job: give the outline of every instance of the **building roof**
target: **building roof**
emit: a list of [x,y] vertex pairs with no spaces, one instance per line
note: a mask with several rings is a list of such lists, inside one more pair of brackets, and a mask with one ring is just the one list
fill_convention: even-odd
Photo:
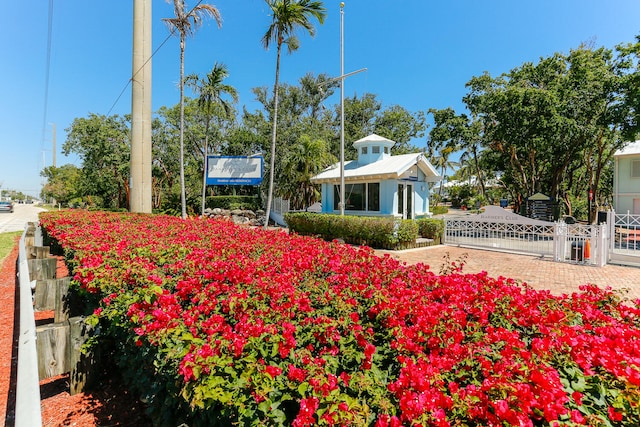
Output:
[[380,143],[384,145],[391,146],[395,145],[395,142],[386,138],[380,136],[376,134],[371,134],[354,142],[353,146],[357,148],[362,145],[373,143]]
[[[386,179],[397,179],[411,168],[416,165],[420,168],[427,177],[435,178],[430,181],[435,181],[441,178],[437,171],[427,160],[422,153],[414,153],[408,154],[391,156],[382,160],[364,165],[360,165],[356,160],[346,161],[344,167],[344,175],[345,181],[381,180]],[[311,179],[312,182],[317,183],[337,182],[340,178],[340,165],[338,163],[333,165]]]
[[545,195],[542,193],[538,192],[528,197],[527,200],[534,201],[549,201],[553,199],[549,196]]
[[633,155],[640,154],[640,140],[637,141],[633,142],[632,142],[628,144],[628,145],[621,149],[616,151],[613,156]]

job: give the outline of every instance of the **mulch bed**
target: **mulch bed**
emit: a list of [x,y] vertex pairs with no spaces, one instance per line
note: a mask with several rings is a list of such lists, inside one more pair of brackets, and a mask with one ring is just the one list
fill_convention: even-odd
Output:
[[[102,378],[98,389],[70,396],[69,391],[69,375],[67,374],[47,379],[40,382],[42,426],[138,426],[145,427],[153,425],[144,414],[143,405],[127,391],[116,372]],[[17,298],[16,263],[18,252],[17,240],[13,250],[3,261],[0,270],[0,342],[0,422],[4,420],[4,426],[13,426],[15,418],[15,382],[17,366],[17,322],[14,317]],[[40,324],[53,321],[53,311],[36,313],[36,322]],[[58,277],[65,277],[68,273],[62,259],[58,258]]]

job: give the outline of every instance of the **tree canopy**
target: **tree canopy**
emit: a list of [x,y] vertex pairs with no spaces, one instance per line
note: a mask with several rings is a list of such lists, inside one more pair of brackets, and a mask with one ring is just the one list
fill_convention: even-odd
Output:
[[[640,37],[636,41],[609,49],[583,45],[565,54],[558,53],[524,64],[494,77],[487,73],[469,78],[467,93],[462,99],[465,111],[456,111],[452,108],[411,111],[400,105],[384,106],[372,92],[345,97],[345,141],[353,142],[374,132],[395,141],[393,155],[422,150],[444,176],[453,170],[476,186],[480,198],[491,201],[487,182],[514,202],[516,209],[533,193],[542,192],[560,201],[566,214],[580,213],[593,219],[598,207],[611,202],[613,153],[637,137],[640,115]],[[160,107],[153,122],[153,209],[175,209],[180,200],[180,167],[184,168],[185,201],[191,214],[198,211],[198,195],[203,193],[204,161],[207,153],[226,155],[263,155],[274,180],[273,195],[289,198],[301,210],[318,200],[319,188],[311,184],[308,178],[335,162],[339,155],[340,131],[340,104],[328,105],[339,84],[326,75],[306,74],[294,84],[276,82],[273,88],[253,87],[253,95],[259,106],[256,110],[235,109],[236,91],[222,81],[227,75],[226,67],[215,63],[210,74],[203,77],[192,75],[185,80],[196,96],[173,106]],[[42,193],[61,201],[89,196],[94,204],[111,208],[128,208],[129,183],[129,125],[126,117],[93,115],[75,119],[69,129],[63,152],[77,154],[82,162],[80,167],[49,168],[41,173],[49,180]],[[313,33],[312,17],[322,22],[324,10],[319,1],[267,1],[274,8],[274,19],[262,41],[265,46],[275,41],[296,49],[294,26]],[[275,17],[281,6],[296,7],[313,6],[300,22]],[[257,192],[262,196],[270,192],[267,181],[259,188],[220,188],[215,191]],[[352,159],[358,155],[350,144],[345,144],[345,158]],[[595,196],[589,212],[584,201],[591,191]],[[184,161],[179,161],[180,141],[184,140]],[[277,136],[277,155],[273,145]]]

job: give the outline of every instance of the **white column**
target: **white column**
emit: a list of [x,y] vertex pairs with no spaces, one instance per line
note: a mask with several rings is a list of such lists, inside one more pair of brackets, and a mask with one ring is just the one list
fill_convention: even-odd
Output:
[[152,34],[152,0],[134,0],[133,25],[132,91],[132,98],[131,151],[130,212],[152,213],[152,187],[151,183],[152,147],[151,129],[152,113],[151,98],[152,76],[151,70]]

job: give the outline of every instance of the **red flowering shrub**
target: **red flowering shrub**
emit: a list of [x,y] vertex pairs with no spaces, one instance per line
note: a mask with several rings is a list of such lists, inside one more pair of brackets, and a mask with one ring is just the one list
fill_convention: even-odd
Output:
[[238,227],[228,222],[200,219],[182,220],[174,217],[72,211],[42,213],[40,222],[48,234],[73,254],[74,280],[102,299],[90,321],[101,322],[104,332],[118,339],[121,365],[145,393],[158,424],[227,425],[236,422],[243,425],[446,426],[640,426],[640,312],[637,302],[626,302],[610,291],[587,285],[578,294],[556,297],[504,278],[491,278],[484,274],[466,275],[456,269],[451,274],[436,275],[425,265],[405,266],[388,257],[377,257],[369,247],[357,248],[283,233]]

